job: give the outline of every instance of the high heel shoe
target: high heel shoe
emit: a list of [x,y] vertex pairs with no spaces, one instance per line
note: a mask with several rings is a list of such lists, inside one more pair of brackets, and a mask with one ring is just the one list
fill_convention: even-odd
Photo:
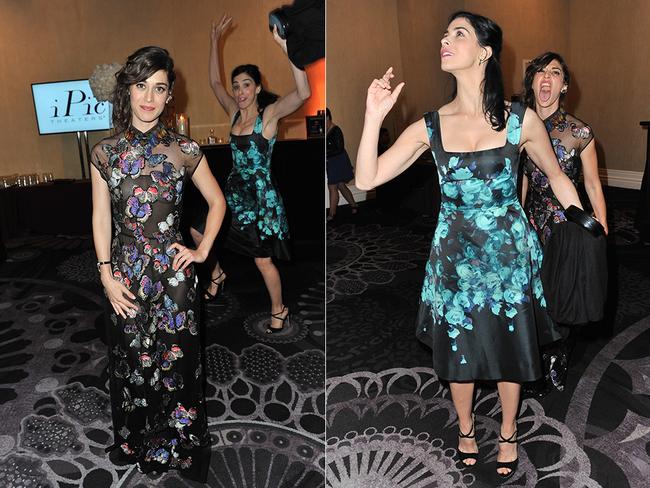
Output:
[[[290,326],[290,315],[289,310],[284,304],[281,311],[277,313],[271,315],[272,319],[277,319],[282,321],[282,327],[278,328],[274,328],[269,325],[266,330],[266,333],[269,334],[277,333],[283,331],[285,328],[285,320],[287,323],[287,327]],[[282,316],[286,310],[286,315]]]
[[225,282],[226,278],[224,271],[220,271],[222,272],[216,277],[210,280],[210,283],[216,285],[216,290],[214,294],[210,293],[209,290],[210,286],[204,290],[204,302],[211,302],[215,301],[217,297],[223,290],[225,286]]
[[[501,481],[505,481],[512,477],[516,470],[517,470],[519,458],[518,457],[514,460],[509,462],[501,462],[497,461],[497,473]],[[499,436],[498,443],[506,443],[515,444],[518,442],[517,435],[517,431],[516,428],[512,435],[506,439],[500,433]],[[509,469],[510,471],[506,473],[500,473],[498,470],[500,469]]]
[[[478,452],[474,453],[470,453],[461,451],[459,446],[457,450],[457,453],[460,460],[465,467],[471,467],[476,465],[478,461]],[[472,426],[469,432],[465,434],[461,431],[459,422],[458,429],[458,437],[460,438],[475,439],[475,418],[472,413]],[[468,464],[464,461],[473,459],[474,463]]]

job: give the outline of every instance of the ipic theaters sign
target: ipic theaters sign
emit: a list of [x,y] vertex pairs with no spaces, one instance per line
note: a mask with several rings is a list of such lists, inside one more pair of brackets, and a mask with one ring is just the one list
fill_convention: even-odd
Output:
[[111,104],[107,102],[100,102],[95,99],[90,88],[88,80],[74,80],[57,82],[32,84],[32,91],[39,132],[41,135],[46,134],[86,131],[106,130],[111,127]]

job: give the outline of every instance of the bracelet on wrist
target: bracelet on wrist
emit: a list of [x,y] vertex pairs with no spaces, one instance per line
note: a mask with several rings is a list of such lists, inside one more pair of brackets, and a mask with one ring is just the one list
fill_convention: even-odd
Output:
[[111,261],[98,261],[96,264],[98,271],[102,270],[101,269],[101,266],[106,265],[110,265],[111,263]]

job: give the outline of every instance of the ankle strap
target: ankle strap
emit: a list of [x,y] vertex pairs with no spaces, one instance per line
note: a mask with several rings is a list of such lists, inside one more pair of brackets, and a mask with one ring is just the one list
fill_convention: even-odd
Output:
[[518,442],[516,438],[517,434],[517,430],[515,428],[515,430],[511,436],[506,439],[500,433],[498,442],[501,443],[516,443]]

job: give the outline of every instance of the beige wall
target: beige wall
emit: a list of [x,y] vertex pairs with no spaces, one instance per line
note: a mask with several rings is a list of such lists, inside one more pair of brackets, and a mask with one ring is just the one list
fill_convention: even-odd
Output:
[[643,171],[645,160],[647,130],[642,130],[638,122],[650,119],[650,2],[643,0],[571,0],[570,13],[571,22],[569,63],[575,81],[569,91],[569,105],[578,117],[589,123],[592,127],[599,146],[599,164],[609,169]]
[[506,97],[521,91],[523,62],[549,50],[557,51],[565,57],[574,78],[566,108],[593,126],[599,144],[600,164],[609,169],[644,170],[646,133],[639,128],[638,121],[649,117],[650,95],[648,84],[650,77],[650,3],[643,0],[608,1],[568,0],[368,0],[361,1],[328,0],[328,103],[342,105],[342,112],[335,119],[345,132],[347,149],[354,160],[362,128],[365,91],[371,79],[392,63],[396,68],[398,81],[405,80],[407,84],[387,126],[399,133],[409,123],[417,119],[423,112],[440,107],[450,96],[449,76],[439,70],[439,41],[450,13],[462,9],[488,16],[502,27],[504,34],[502,61]]
[[[397,6],[395,0],[327,0],[327,103],[332,113],[334,123],[340,126],[345,136],[346,147],[352,159],[354,159],[363,124],[367,89],[373,78],[381,76],[389,66],[393,66],[398,81],[403,79],[399,31],[397,19]],[[399,110],[393,110],[386,119],[385,126],[403,128]]]
[[[282,3],[278,0],[195,0],[188,2],[173,0],[106,1],[96,0],[0,0],[0,135],[3,151],[0,161],[0,174],[54,171],[56,177],[80,178],[80,167],[75,134],[39,136],[34,113],[30,83],[87,78],[98,64],[124,61],[127,56],[141,46],[154,44],[167,48],[174,59],[179,79],[175,95],[177,106],[189,115],[192,138],[206,137],[210,127],[215,127],[217,135],[225,136],[228,131],[227,117],[215,100],[208,83],[209,28],[211,20],[226,11],[234,17],[236,26],[226,38],[223,56],[227,77],[234,66],[249,62],[259,65],[269,89],[282,95],[293,89],[293,81],[286,57],[272,39],[267,26],[267,13]],[[283,129],[287,137],[304,137],[304,108],[290,117],[294,122],[289,121]],[[90,134],[91,142],[95,142],[106,133],[100,132]]]

